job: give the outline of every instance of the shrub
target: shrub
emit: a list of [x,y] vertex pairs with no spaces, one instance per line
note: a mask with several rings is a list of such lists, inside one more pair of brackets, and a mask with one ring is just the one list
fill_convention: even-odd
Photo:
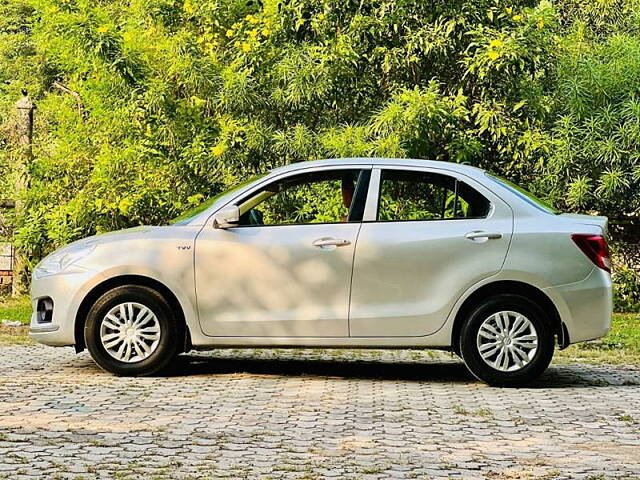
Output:
[[636,271],[625,266],[619,266],[615,268],[612,277],[614,288],[613,293],[614,311],[621,312],[640,312],[640,274]]
[[558,2],[517,0],[507,5],[495,0],[425,2],[421,0],[288,0],[145,0],[141,2],[72,0],[3,0],[0,7],[0,197],[13,197],[16,150],[10,139],[12,106],[25,86],[37,102],[34,159],[29,168],[31,182],[22,199],[26,208],[15,221],[17,246],[34,262],[56,247],[83,236],[145,223],[159,224],[251,174],[288,163],[318,158],[364,155],[426,158],[469,163],[495,171],[566,209],[604,213],[612,217],[637,216],[640,208],[638,154],[640,147],[640,61],[639,0],[562,0]]

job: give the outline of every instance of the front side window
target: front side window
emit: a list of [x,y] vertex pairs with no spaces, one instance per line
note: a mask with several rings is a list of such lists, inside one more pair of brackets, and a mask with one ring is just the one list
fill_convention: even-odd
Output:
[[217,195],[206,200],[198,205],[191,208],[169,222],[169,224],[176,226],[186,225],[195,217],[219,201],[223,201],[224,198],[230,196],[237,191],[251,183],[255,182],[264,177],[267,174],[262,174],[254,176],[247,180],[237,185],[226,191],[222,192]]
[[378,221],[417,221],[474,218],[484,218],[489,213],[490,203],[487,199],[465,183],[453,177],[429,172],[412,171],[408,170],[383,170],[381,177],[378,213]]
[[239,203],[240,213],[240,226],[279,225],[352,222],[361,220],[370,171],[357,169],[345,169],[305,173],[274,182]]

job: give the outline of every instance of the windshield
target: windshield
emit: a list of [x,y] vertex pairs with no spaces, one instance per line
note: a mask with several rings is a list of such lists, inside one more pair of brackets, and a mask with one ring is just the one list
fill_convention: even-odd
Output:
[[195,217],[206,210],[217,202],[225,197],[230,195],[248,185],[266,176],[266,174],[261,174],[252,177],[245,181],[204,201],[198,205],[184,212],[180,215],[169,222],[170,225],[184,225],[190,222]]
[[506,188],[531,205],[546,213],[559,214],[560,212],[548,203],[513,183],[505,179],[486,173],[487,177]]

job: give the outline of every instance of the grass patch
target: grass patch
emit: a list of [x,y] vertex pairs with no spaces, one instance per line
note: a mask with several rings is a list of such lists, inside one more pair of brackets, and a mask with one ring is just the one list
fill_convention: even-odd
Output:
[[493,414],[491,410],[487,408],[481,408],[477,410],[473,411],[467,410],[463,406],[459,405],[454,405],[453,408],[454,413],[461,415],[465,415],[481,417],[493,417]]
[[618,416],[618,418],[621,422],[622,421],[632,424],[636,423],[636,422],[632,416],[628,414],[622,414]]
[[[28,336],[28,326],[32,312],[30,298],[27,296],[14,297],[8,296],[0,296],[0,345],[14,345],[18,344],[29,345],[34,343]],[[23,326],[15,327],[10,327],[2,324],[3,319],[13,322],[18,321]]]
[[18,321],[24,325],[28,325],[29,324],[32,311],[31,302],[29,296],[21,296],[17,297],[5,296],[0,296],[0,324],[3,320]]
[[14,327],[7,327],[0,325],[0,346],[5,345],[33,345],[34,343],[32,339],[28,335],[29,327],[25,325],[26,326]]
[[555,352],[554,363],[573,363],[577,362],[588,363],[631,364],[640,364],[640,314],[613,314],[611,331],[603,338],[589,342],[572,345],[565,350]]

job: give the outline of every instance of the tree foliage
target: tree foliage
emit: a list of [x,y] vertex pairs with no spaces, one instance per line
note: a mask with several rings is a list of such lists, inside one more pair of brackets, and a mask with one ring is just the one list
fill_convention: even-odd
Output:
[[[13,147],[10,138],[12,106],[25,86],[37,103],[35,151],[25,213],[18,221],[17,239],[22,249],[34,259],[60,245],[84,235],[144,223],[160,223],[251,174],[288,163],[326,157],[363,156],[416,157],[469,163],[491,169],[554,201],[561,208],[599,212],[615,217],[637,215],[640,208],[638,146],[640,139],[640,12],[638,0],[562,0],[558,2],[519,0],[507,3],[496,0],[261,0],[0,0],[0,117],[5,135],[0,136],[1,195],[11,196]],[[78,93],[80,101],[56,85]]]
[[553,147],[547,163],[551,194],[569,208],[598,210],[616,218],[637,215],[640,211],[640,197],[637,193],[640,182],[640,99],[637,92],[640,81],[640,36],[623,33],[616,33],[603,39],[587,40],[582,25],[578,25],[564,46],[571,54],[564,55],[559,65],[559,83],[557,93],[560,113],[549,131]]

